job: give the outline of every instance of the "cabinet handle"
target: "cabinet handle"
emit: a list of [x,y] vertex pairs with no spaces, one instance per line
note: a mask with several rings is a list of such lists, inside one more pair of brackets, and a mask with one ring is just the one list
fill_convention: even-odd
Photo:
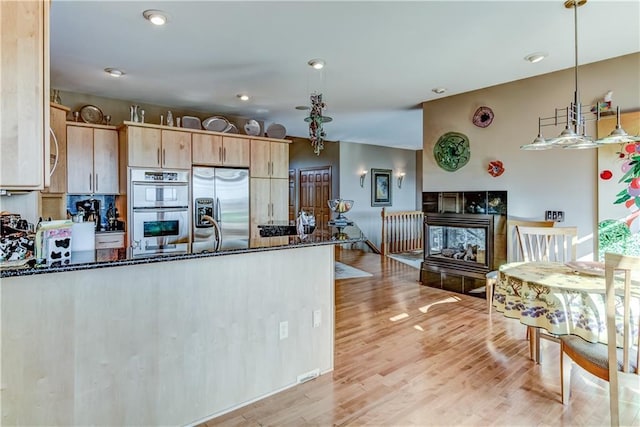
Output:
[[219,147],[219,159],[222,160],[223,158],[223,156],[222,147]]
[[157,164],[160,165],[160,150],[158,147],[157,152]]
[[89,174],[89,190],[92,191],[93,189],[93,187],[92,174]]
[[162,152],[162,166],[164,166],[166,161],[166,151],[163,147]]
[[226,148],[227,147],[223,148],[223,161],[227,162],[226,161]]
[[96,192],[99,191],[99,184],[98,175],[96,172],[95,177],[95,190]]

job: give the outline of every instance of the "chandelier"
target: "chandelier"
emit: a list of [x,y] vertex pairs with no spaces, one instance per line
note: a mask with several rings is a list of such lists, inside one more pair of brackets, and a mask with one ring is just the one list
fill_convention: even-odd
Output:
[[[585,4],[588,0],[566,0],[564,4],[565,8],[572,8],[574,12],[574,50],[575,58],[574,77],[575,85],[574,98],[568,107],[555,109],[555,115],[547,117],[538,117],[538,136],[530,143],[519,147],[524,150],[545,150],[555,148],[567,148],[572,149],[595,148],[604,144],[633,142],[640,141],[640,137],[628,135],[620,125],[620,108],[616,107],[617,126],[607,137],[594,141],[592,137],[586,135],[586,122],[600,120],[602,107],[599,102],[594,105],[582,105],[579,98],[578,87],[578,29],[577,8]],[[564,125],[565,127],[558,137],[545,139],[542,134],[542,127]]]
[[314,92],[310,96],[311,105],[309,117],[305,118],[305,121],[309,123],[309,138],[315,154],[319,155],[320,151],[324,149],[324,139],[326,134],[323,128],[323,124],[332,121],[332,118],[327,116],[323,116],[322,111],[325,107],[321,93]]

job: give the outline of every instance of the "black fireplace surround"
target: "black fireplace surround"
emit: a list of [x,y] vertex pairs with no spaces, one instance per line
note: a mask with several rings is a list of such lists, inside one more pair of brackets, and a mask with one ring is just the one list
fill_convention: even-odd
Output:
[[423,193],[424,229],[424,258],[421,269],[421,283],[425,285],[484,297],[485,275],[506,260],[506,226],[507,196],[506,192],[488,191],[476,191],[474,192],[443,192]]

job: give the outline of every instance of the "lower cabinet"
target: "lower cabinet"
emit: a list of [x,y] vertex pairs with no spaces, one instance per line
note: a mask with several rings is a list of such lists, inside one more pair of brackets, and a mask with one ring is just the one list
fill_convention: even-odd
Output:
[[250,244],[251,247],[262,247],[282,245],[288,243],[289,236],[275,237],[261,237],[259,231],[258,225],[271,224],[288,224],[288,199],[289,183],[287,179],[250,178],[250,190],[251,196],[250,205],[251,209]]

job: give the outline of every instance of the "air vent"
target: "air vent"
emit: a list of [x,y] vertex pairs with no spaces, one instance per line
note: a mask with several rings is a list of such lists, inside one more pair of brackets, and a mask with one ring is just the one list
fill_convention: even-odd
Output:
[[297,378],[297,383],[300,384],[316,378],[318,377],[320,373],[318,368],[316,368],[316,369],[300,375]]

